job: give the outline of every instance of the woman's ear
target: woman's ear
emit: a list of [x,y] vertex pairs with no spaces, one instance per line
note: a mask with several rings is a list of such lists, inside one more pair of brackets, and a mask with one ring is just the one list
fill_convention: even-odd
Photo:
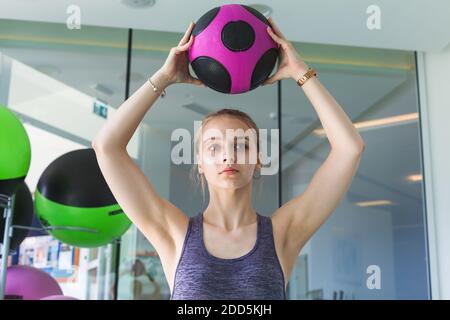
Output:
[[197,161],[197,167],[199,174],[202,174],[203,173],[201,160],[200,159],[199,155],[197,153],[196,157]]
[[262,167],[261,159],[262,157],[262,153],[261,150],[258,154],[257,164],[257,168],[260,170]]
[[196,162],[198,169],[199,172],[201,168],[201,158],[198,153],[194,156],[196,157]]

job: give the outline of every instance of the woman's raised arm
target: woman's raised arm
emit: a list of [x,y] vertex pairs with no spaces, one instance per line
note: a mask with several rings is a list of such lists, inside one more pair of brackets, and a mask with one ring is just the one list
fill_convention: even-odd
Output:
[[[96,153],[98,164],[109,187],[124,212],[153,245],[163,260],[171,259],[175,250],[181,249],[176,246],[184,236],[188,221],[188,217],[179,209],[158,194],[151,183],[129,155],[126,149],[127,145],[146,113],[152,106],[165,88],[174,83],[190,83],[198,85],[203,83],[189,75],[187,50],[194,40],[191,34],[194,25],[192,22],[177,47],[172,47],[165,63],[149,80],[145,83],[119,107],[117,112],[104,125],[93,140],[92,145]],[[159,89],[159,93],[154,91],[153,86]]]

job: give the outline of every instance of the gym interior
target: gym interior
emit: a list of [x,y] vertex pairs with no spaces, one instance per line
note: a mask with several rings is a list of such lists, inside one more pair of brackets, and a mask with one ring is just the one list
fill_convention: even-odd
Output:
[[[158,254],[146,238],[126,217],[102,180],[91,145],[94,136],[125,100],[163,64],[171,47],[177,44],[187,25],[213,7],[232,2],[176,1],[50,1],[0,0],[0,174],[1,190],[0,227],[2,243],[1,299],[147,300],[165,300],[170,298],[170,292]],[[365,151],[349,190],[330,218],[307,243],[298,257],[287,286],[287,299],[298,300],[412,300],[450,299],[450,276],[444,272],[450,269],[449,203],[450,152],[448,147],[450,106],[450,49],[449,2],[401,1],[377,1],[381,15],[379,28],[369,28],[373,13],[370,1],[347,1],[346,6],[336,3],[324,5],[324,1],[240,1],[274,19],[307,63],[317,70],[319,77],[343,107],[365,142]],[[260,214],[269,215],[295,195],[302,192],[331,149],[315,111],[293,81],[281,80],[277,84],[261,86],[244,94],[224,94],[213,89],[179,84],[166,89],[167,93],[144,118],[127,146],[128,153],[152,182],[160,195],[193,216],[204,209],[209,199],[190,180],[191,164],[171,162],[171,154],[179,141],[173,137],[174,130],[181,128],[194,135],[194,123],[209,113],[224,107],[239,107],[251,116],[261,129],[278,129],[280,142],[277,174],[261,176],[254,184],[253,205]],[[16,183],[14,194],[7,193],[12,183]]]

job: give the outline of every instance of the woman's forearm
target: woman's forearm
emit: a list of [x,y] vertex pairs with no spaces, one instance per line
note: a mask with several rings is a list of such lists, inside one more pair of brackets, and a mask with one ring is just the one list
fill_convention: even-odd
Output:
[[[93,147],[107,150],[110,149],[125,149],[128,143],[145,115],[160,95],[160,92],[154,92],[152,87],[147,80],[140,88],[136,91],[118,108],[116,113],[107,121],[94,138],[92,142]],[[167,87],[169,84],[167,77],[162,72],[158,71],[151,76],[152,83],[161,90]]]
[[304,83],[302,87],[306,95],[316,111],[332,148],[339,150],[360,152],[364,147],[364,142],[362,138],[352,122],[348,117],[342,108],[334,98],[316,77],[312,77]]

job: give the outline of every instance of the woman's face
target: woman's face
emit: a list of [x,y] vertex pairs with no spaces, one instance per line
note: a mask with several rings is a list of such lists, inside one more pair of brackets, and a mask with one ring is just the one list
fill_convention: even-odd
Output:
[[212,119],[203,127],[198,146],[199,154],[197,155],[199,172],[203,173],[209,185],[214,187],[225,188],[241,188],[252,181],[254,171],[256,167],[260,168],[259,159],[257,152],[257,144],[256,131],[252,129],[243,121],[235,117],[229,116],[220,116]]

